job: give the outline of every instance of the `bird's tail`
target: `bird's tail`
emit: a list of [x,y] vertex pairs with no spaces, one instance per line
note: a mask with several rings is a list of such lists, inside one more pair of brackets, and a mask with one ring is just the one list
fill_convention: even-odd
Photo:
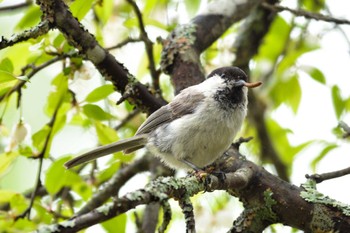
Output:
[[133,151],[137,149],[142,148],[147,142],[147,135],[143,134],[139,135],[137,135],[131,138],[126,139],[118,141],[117,142],[102,146],[95,149],[91,151],[85,153],[70,160],[63,165],[68,169],[76,166],[96,159],[103,156],[120,151],[128,149],[127,151]]

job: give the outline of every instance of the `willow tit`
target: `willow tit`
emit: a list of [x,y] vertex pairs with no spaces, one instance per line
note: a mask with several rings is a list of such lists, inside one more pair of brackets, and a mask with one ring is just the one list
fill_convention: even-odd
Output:
[[247,109],[247,90],[261,85],[261,82],[251,83],[247,82],[247,75],[240,69],[236,67],[223,67],[217,69],[210,73],[205,81],[197,85],[191,86],[183,90],[168,104],[162,107],[150,115],[137,131],[134,137],[123,140],[107,145],[99,147],[91,151],[81,155],[65,163],[65,167],[70,168],[85,163],[103,156],[123,150],[127,154],[143,147],[145,147],[153,154],[158,157],[168,166],[175,169],[181,168],[187,170],[199,170],[212,163],[227,150],[239,130],[246,115]]

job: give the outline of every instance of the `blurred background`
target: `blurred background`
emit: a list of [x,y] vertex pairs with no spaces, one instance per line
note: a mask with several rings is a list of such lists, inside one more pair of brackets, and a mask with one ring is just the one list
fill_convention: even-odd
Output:
[[[0,204],[11,201],[18,204],[12,214],[20,213],[29,202],[21,195],[33,189],[37,178],[39,160],[29,158],[39,153],[48,134],[47,124],[51,120],[60,90],[65,88],[74,93],[75,105],[65,101],[59,124],[49,140],[49,147],[45,154],[41,176],[42,183],[47,187],[50,195],[36,200],[33,215],[43,223],[51,221],[44,220],[41,212],[48,208],[56,209],[59,201],[53,199],[54,193],[65,185],[71,186],[77,197],[85,200],[123,164],[144,155],[142,150],[131,156],[118,154],[98,160],[98,170],[94,181],[72,175],[70,183],[58,181],[64,171],[60,166],[69,158],[104,143],[132,136],[147,115],[139,113],[117,131],[113,130],[133,111],[133,107],[126,102],[116,106],[120,94],[114,92],[111,84],[105,81],[91,63],[78,57],[57,62],[39,71],[28,81],[23,70],[29,63],[37,67],[53,58],[52,54],[75,51],[56,29],[43,36],[0,50],[0,97],[0,197]],[[299,17],[285,10],[276,16],[256,55],[249,64],[252,80],[263,80],[264,85],[254,93],[264,107],[263,117],[275,150],[285,166],[290,182],[298,186],[306,181],[305,174],[322,173],[350,167],[350,142],[341,137],[342,133],[338,125],[341,120],[350,125],[350,76],[350,24],[343,25]],[[69,4],[73,12],[87,29],[94,34],[103,47],[110,48],[128,38],[138,38],[139,27],[131,6],[125,1],[104,0],[101,4],[97,1],[77,0]],[[179,24],[185,24],[205,9],[211,1],[163,0],[159,1],[136,1],[142,13],[148,34],[153,44],[155,64],[159,67],[162,45],[156,42],[158,37],[165,38]],[[226,232],[242,209],[238,200],[224,192],[198,194],[193,198],[198,232]],[[239,35],[239,30],[243,23],[238,23],[233,26],[202,54],[201,61],[207,73],[218,67],[230,65],[236,59],[233,45]],[[40,8],[29,1],[25,7],[0,11],[0,26],[0,34],[6,39],[40,23]],[[141,83],[151,83],[146,52],[142,42],[134,42],[110,51]],[[286,0],[281,5],[295,9],[301,8],[314,13],[322,13],[331,17],[350,20],[348,12],[350,5],[348,1],[332,0],[305,1]],[[258,135],[252,123],[247,120],[239,135],[243,137],[254,136],[253,140],[242,147],[241,154],[277,175],[275,163],[262,155]],[[350,180],[348,176],[320,183],[317,187],[319,191],[339,201],[350,203],[349,194],[345,186]],[[120,191],[120,195],[142,187],[149,181],[149,174],[142,173],[129,181]],[[181,211],[176,202],[171,202],[174,216],[169,232],[177,232],[184,227]],[[168,101],[173,98],[173,90],[168,76],[161,73],[160,82],[163,96]],[[135,232],[134,215],[129,213],[119,221],[125,223],[117,232]],[[17,92],[7,96],[8,90],[22,80],[27,81],[21,90],[20,100]],[[265,232],[297,232],[290,228],[276,225]],[[86,232],[115,232],[107,226],[95,226]],[[34,229],[39,225],[21,224],[13,225],[21,232]],[[18,4],[22,1],[6,0],[0,2],[0,8]],[[80,173],[87,177],[92,168],[87,167]],[[3,212],[0,226],[9,227],[3,222],[8,216]],[[6,72],[17,76],[12,80]],[[69,210],[63,210],[62,214],[70,214]],[[62,84],[64,77],[68,78],[66,84]],[[139,207],[136,212],[143,210]]]

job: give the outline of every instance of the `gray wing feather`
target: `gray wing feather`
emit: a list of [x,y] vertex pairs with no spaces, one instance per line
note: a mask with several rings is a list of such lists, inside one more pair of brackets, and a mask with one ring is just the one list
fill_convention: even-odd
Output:
[[142,125],[140,126],[135,135],[145,134],[149,133],[155,129],[162,124],[170,122],[175,119],[179,118],[187,114],[193,113],[200,102],[204,100],[204,95],[200,93],[196,93],[189,89],[185,89],[185,90],[175,97],[172,102],[162,107],[150,115]]

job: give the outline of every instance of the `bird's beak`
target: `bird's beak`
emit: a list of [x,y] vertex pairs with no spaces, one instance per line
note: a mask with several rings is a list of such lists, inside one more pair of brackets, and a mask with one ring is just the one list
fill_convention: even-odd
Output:
[[259,86],[263,83],[260,81],[256,82],[250,83],[249,82],[245,82],[244,85],[245,86],[249,88],[254,88]]
[[236,82],[235,85],[237,87],[241,86],[245,86],[249,88],[254,88],[259,86],[263,83],[259,81],[257,82],[249,83],[251,82],[245,82],[244,80],[240,80]]

